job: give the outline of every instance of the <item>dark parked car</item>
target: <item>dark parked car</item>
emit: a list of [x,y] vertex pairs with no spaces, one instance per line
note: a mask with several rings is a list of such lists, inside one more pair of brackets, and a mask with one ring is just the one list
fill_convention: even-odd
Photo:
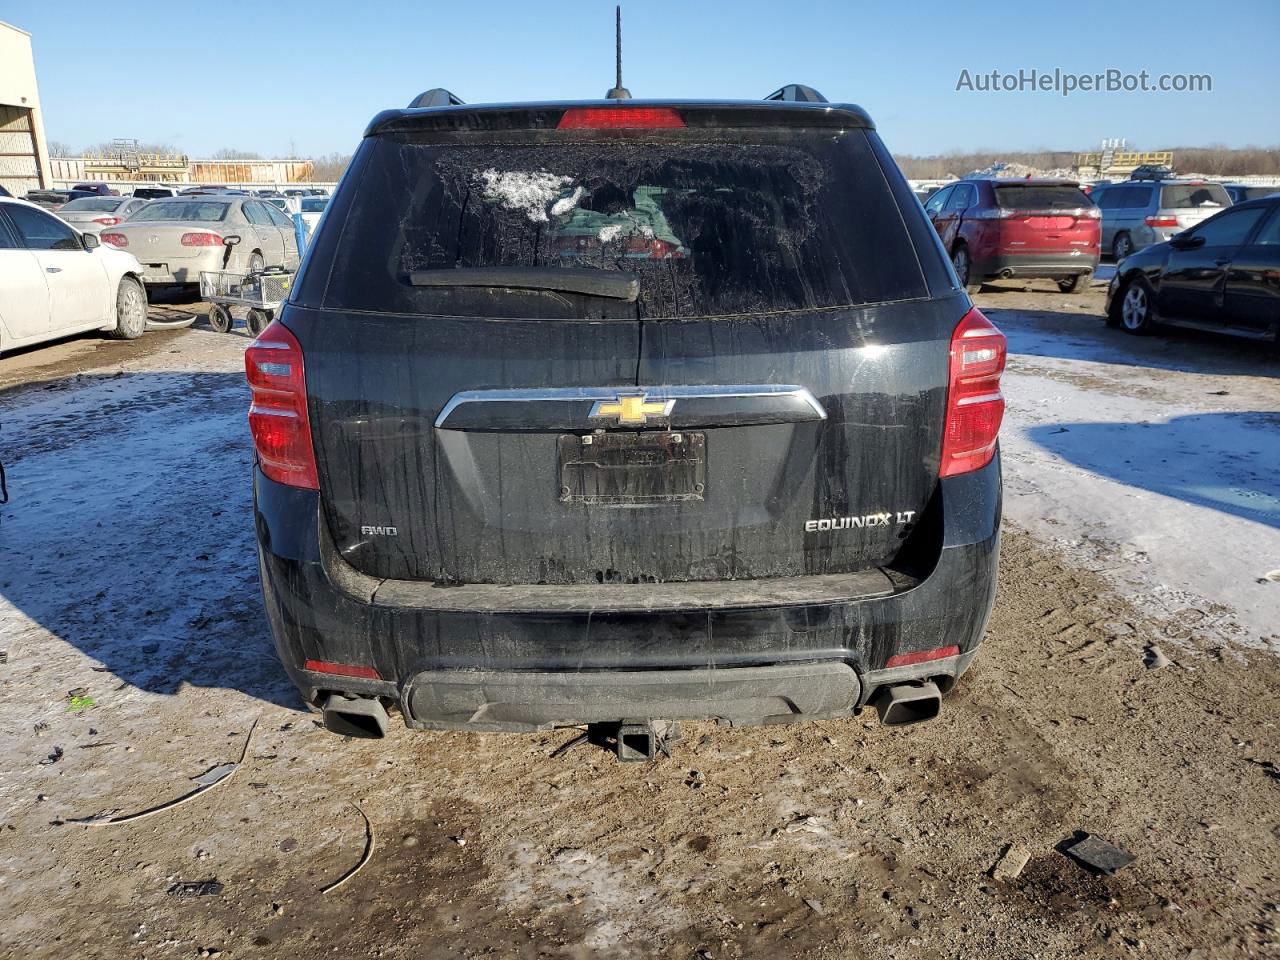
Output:
[[[33,203],[50,212],[55,212],[72,199],[70,191],[62,190],[42,190],[28,191],[23,198],[28,202]],[[87,195],[81,193],[82,197]]]
[[1063,292],[1075,290],[1093,274],[1099,261],[1099,211],[1076,182],[1053,179],[1022,179],[969,178],[941,189],[924,206],[949,254],[958,277],[972,293],[986,280],[1001,278],[1054,278]]
[[75,185],[71,188],[72,198],[75,199],[81,196],[120,196],[119,190],[111,187],[104,183],[98,182],[96,183],[80,183]]
[[602,101],[434,107],[383,111],[372,122],[328,208],[280,315],[248,350],[256,524],[266,608],[282,663],[332,731],[380,736],[395,705],[410,728],[527,731],[587,723],[625,754],[651,755],[672,720],[714,717],[732,725],[847,716],[870,702],[888,724],[929,718],[978,652],[994,594],[1001,490],[997,445],[1006,341],[960,288],[937,237],[866,113],[854,105],[779,99],[760,101]]
[[1222,185],[1231,199],[1233,203],[1239,203],[1249,200],[1265,198],[1280,193],[1280,186],[1264,186],[1226,183]]
[[161,199],[170,199],[178,196],[178,192],[176,188],[171,186],[139,186],[134,189],[131,194],[135,198],[148,200]]
[[1136,334],[1147,333],[1158,323],[1219,331],[1280,342],[1280,197],[1235,204],[1165,242],[1152,245],[1122,261],[1108,289],[1107,322]]

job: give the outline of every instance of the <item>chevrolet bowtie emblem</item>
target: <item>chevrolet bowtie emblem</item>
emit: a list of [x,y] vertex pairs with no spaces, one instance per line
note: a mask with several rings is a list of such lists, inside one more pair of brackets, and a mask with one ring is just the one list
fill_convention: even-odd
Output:
[[675,399],[649,400],[644,394],[638,395],[620,395],[615,401],[595,401],[589,417],[594,418],[616,417],[619,425],[633,426],[646,424],[649,416],[668,417],[675,405]]

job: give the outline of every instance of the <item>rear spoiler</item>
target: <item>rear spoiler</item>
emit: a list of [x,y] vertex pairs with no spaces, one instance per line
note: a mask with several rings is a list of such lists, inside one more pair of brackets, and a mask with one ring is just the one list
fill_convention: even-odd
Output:
[[376,115],[365,130],[364,137],[411,132],[496,132],[522,130],[554,130],[567,110],[609,109],[613,110],[660,109],[677,111],[688,128],[736,128],[789,126],[846,129],[876,129],[865,109],[853,104],[832,104],[820,99],[801,99],[801,93],[822,97],[810,88],[793,85],[782,88],[765,101],[592,100],[520,104],[465,105],[446,90],[433,90],[420,95],[413,103],[428,99],[422,106],[387,110]]

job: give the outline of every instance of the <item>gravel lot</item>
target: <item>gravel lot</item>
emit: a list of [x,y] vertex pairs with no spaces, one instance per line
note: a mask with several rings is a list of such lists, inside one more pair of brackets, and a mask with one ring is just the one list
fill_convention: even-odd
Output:
[[[1252,344],[1205,336],[1129,337],[1102,327],[1100,289],[1068,297],[1049,286],[989,290],[978,302],[1011,335],[1010,414],[1004,440],[1008,514],[999,597],[983,653],[932,724],[884,729],[870,715],[792,728],[735,729],[690,724],[670,760],[623,766],[585,745],[551,756],[574,732],[540,736],[410,734],[394,722],[388,740],[344,742],[319,728],[277,666],[261,611],[253,550],[241,354],[247,338],[197,327],[124,344],[85,338],[0,359],[0,448],[13,500],[0,511],[0,732],[0,956],[29,958],[346,957],[780,958],[1274,957],[1280,954],[1280,744],[1276,726],[1279,584],[1264,577],[1280,567],[1279,364]],[[1137,858],[1111,878],[1088,873],[1056,848],[1080,831],[1111,841]],[[232,777],[184,804],[130,823],[83,825],[70,820],[145,810],[190,792],[198,775],[242,757]],[[1030,856],[1017,877],[989,874],[1009,844]],[[1135,454],[1166,444],[1177,466],[1134,467]],[[368,863],[337,890],[321,892],[362,860],[367,816],[374,845]],[[1207,425],[1171,434],[1160,427],[1203,415]],[[220,883],[207,895],[180,896],[181,884]]]

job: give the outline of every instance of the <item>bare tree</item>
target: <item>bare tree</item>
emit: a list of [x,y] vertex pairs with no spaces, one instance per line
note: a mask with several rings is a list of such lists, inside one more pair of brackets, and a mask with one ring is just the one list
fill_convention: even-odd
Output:
[[352,159],[350,154],[334,153],[312,158],[313,168],[313,180],[321,182],[335,182],[339,180]]
[[[79,155],[86,156],[108,157],[117,155],[121,149],[118,144],[108,141],[86,147]],[[140,154],[172,155],[181,155],[181,151],[171,144],[139,142],[137,149]]]
[[70,144],[63,141],[54,140],[50,140],[47,144],[49,155],[56,158],[61,158],[74,156],[74,151]]
[[221,148],[213,153],[210,159],[228,161],[245,160],[250,161],[261,160],[262,156],[258,153],[231,148]]

